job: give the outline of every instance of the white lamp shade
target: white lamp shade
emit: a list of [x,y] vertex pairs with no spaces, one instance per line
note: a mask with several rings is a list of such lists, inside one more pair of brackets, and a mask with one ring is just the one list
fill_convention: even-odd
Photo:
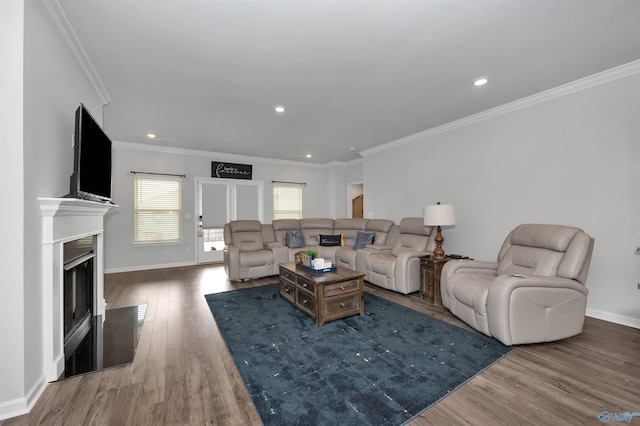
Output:
[[423,220],[424,218],[424,225],[429,226],[442,226],[455,225],[455,218],[454,209],[453,205],[449,204],[437,204],[435,205],[431,205],[425,206]]

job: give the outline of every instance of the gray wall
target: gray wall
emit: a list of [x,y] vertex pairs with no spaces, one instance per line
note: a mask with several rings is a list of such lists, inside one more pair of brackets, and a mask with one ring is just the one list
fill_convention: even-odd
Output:
[[459,253],[483,260],[494,260],[507,233],[519,223],[556,223],[580,227],[595,238],[595,246],[588,283],[588,315],[640,327],[640,291],[635,287],[640,277],[640,257],[633,253],[640,244],[640,198],[638,188],[640,180],[640,72],[519,109],[515,108],[502,114],[488,114],[485,120],[469,120],[469,125],[453,126],[445,132],[428,132],[406,144],[396,144],[365,156],[364,171],[366,210],[375,216],[397,220],[406,215],[422,215],[423,206],[438,201],[455,204],[456,224],[454,228],[444,230],[445,252]]
[[[0,200],[0,268],[2,275],[0,283],[0,337],[3,347],[0,354],[0,419],[19,409],[19,405],[26,406],[24,373],[25,338],[24,321],[25,312],[24,281],[24,245],[22,241],[24,225],[23,215],[24,209],[23,184],[24,180],[23,161],[23,105],[22,92],[23,70],[23,36],[24,6],[19,2],[0,2],[0,103],[0,188],[2,188]],[[10,352],[3,348],[16,348]],[[3,404],[10,405],[5,409],[1,408]],[[16,40],[15,44],[6,40]],[[9,402],[18,400],[18,404]]]
[[[59,197],[68,193],[70,176],[73,166],[72,136],[75,110],[82,101],[98,120],[102,118],[102,103],[40,2],[34,1],[2,2],[1,40],[10,40],[12,49],[22,50],[24,62],[5,61],[5,51],[2,58],[3,83],[21,89],[16,93],[3,91],[2,102],[10,104],[13,109],[9,112],[3,107],[1,120],[15,127],[16,120],[22,120],[22,127],[11,134],[11,140],[6,140],[2,131],[2,165],[15,172],[7,176],[3,170],[1,187],[3,208],[11,205],[14,217],[2,216],[2,222],[10,225],[12,229],[1,236],[11,243],[0,247],[3,275],[0,316],[2,349],[0,363],[0,416],[23,409],[36,398],[44,385],[42,350],[42,277],[41,266],[42,238],[41,226],[42,220],[37,197]],[[23,10],[24,28],[18,28],[15,24],[23,18],[15,10]],[[11,19],[11,25],[6,25],[4,19]]]
[[[211,161],[224,161],[253,165],[253,180],[264,182],[264,223],[272,222],[272,181],[307,182],[303,189],[303,216],[308,217],[344,217],[346,213],[345,198],[346,184],[344,180],[345,170],[360,169],[360,164],[339,164],[328,166],[321,166],[302,163],[237,156],[232,157],[208,152],[145,146],[123,142],[115,142],[113,156],[113,200],[119,207],[110,210],[105,219],[105,272],[113,272],[192,264],[196,263],[195,207],[195,177],[211,177]],[[183,244],[151,245],[133,245],[133,178],[130,171],[179,174],[188,176],[183,182]],[[336,196],[337,191],[343,195]]]

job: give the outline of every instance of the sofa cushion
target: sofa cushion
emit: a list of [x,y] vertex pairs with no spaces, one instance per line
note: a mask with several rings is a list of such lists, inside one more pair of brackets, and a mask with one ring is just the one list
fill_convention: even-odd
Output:
[[373,232],[375,235],[374,241],[375,239],[376,244],[385,244],[387,240],[389,234],[394,224],[393,220],[379,219],[368,219],[366,225],[365,232]]
[[578,228],[560,225],[551,225],[523,224],[515,228],[511,233],[509,241],[511,245],[527,246],[540,248],[544,248],[560,252],[565,252],[573,238],[581,230]]
[[400,225],[400,233],[405,234],[411,234],[428,236],[431,234],[432,228],[431,226],[425,226],[423,222],[423,218],[419,217],[406,217],[401,220]]
[[304,219],[300,219],[300,229],[304,237],[305,242],[305,246],[315,246],[319,245],[319,234],[332,234],[334,231],[333,224],[334,226],[334,219],[320,218],[306,218]]
[[256,220],[238,220],[229,222],[230,229],[232,233],[241,232],[262,232],[262,225],[260,221]]
[[368,219],[364,218],[342,218],[340,219],[335,219],[333,233],[341,233],[343,236],[343,246],[348,247],[353,247],[356,237],[357,231],[365,231]]
[[245,252],[239,259],[241,268],[249,268],[265,266],[271,265],[273,262],[273,255],[272,251],[268,250],[258,250],[260,251],[249,252]]
[[538,275],[543,276],[556,276],[558,268],[563,256],[563,253],[548,249],[535,247],[512,245],[504,254],[498,265],[497,271],[497,275],[510,274]]
[[261,232],[238,232],[233,234],[232,239],[233,245],[237,246],[241,252],[250,252],[262,250],[264,249],[264,246]]
[[398,256],[404,252],[420,252],[425,251],[428,243],[429,238],[428,236],[411,234],[401,234],[396,240],[392,248],[392,256]]
[[375,237],[375,233],[367,233],[359,231],[358,230],[354,246],[354,250],[355,250],[366,247],[366,245],[370,244],[374,244],[373,243]]
[[287,231],[285,238],[285,245],[290,248],[299,248],[304,247],[304,239],[302,233],[298,231]]

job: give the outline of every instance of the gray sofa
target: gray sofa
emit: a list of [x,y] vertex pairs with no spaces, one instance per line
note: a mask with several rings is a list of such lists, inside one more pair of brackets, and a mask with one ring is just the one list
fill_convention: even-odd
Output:
[[[270,225],[253,220],[232,221],[224,226],[225,247],[224,252],[224,268],[230,280],[252,279],[279,274],[278,264],[294,261],[296,252],[312,249],[317,250],[318,256],[330,261],[335,265],[345,267],[365,273],[365,279],[378,286],[406,294],[419,290],[420,286],[419,270],[419,257],[430,254],[435,246],[435,232],[431,232],[433,228],[424,226],[420,217],[403,218],[399,225],[390,220],[355,218],[333,219],[325,218],[289,219],[274,220]],[[373,235],[373,242],[365,245],[361,248],[355,249],[356,240],[359,233]],[[340,236],[340,245],[324,246],[320,241],[320,236]],[[297,246],[287,239],[288,234],[292,236],[298,235]]]

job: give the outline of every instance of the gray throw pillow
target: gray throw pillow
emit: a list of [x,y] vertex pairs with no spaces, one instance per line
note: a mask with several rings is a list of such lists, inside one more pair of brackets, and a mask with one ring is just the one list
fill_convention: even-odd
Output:
[[298,231],[287,231],[285,238],[285,245],[290,248],[299,248],[304,247],[304,239],[302,234]]
[[373,243],[375,235],[375,233],[366,233],[359,231],[358,230],[354,246],[354,250],[355,250],[366,247],[366,245],[371,244]]

